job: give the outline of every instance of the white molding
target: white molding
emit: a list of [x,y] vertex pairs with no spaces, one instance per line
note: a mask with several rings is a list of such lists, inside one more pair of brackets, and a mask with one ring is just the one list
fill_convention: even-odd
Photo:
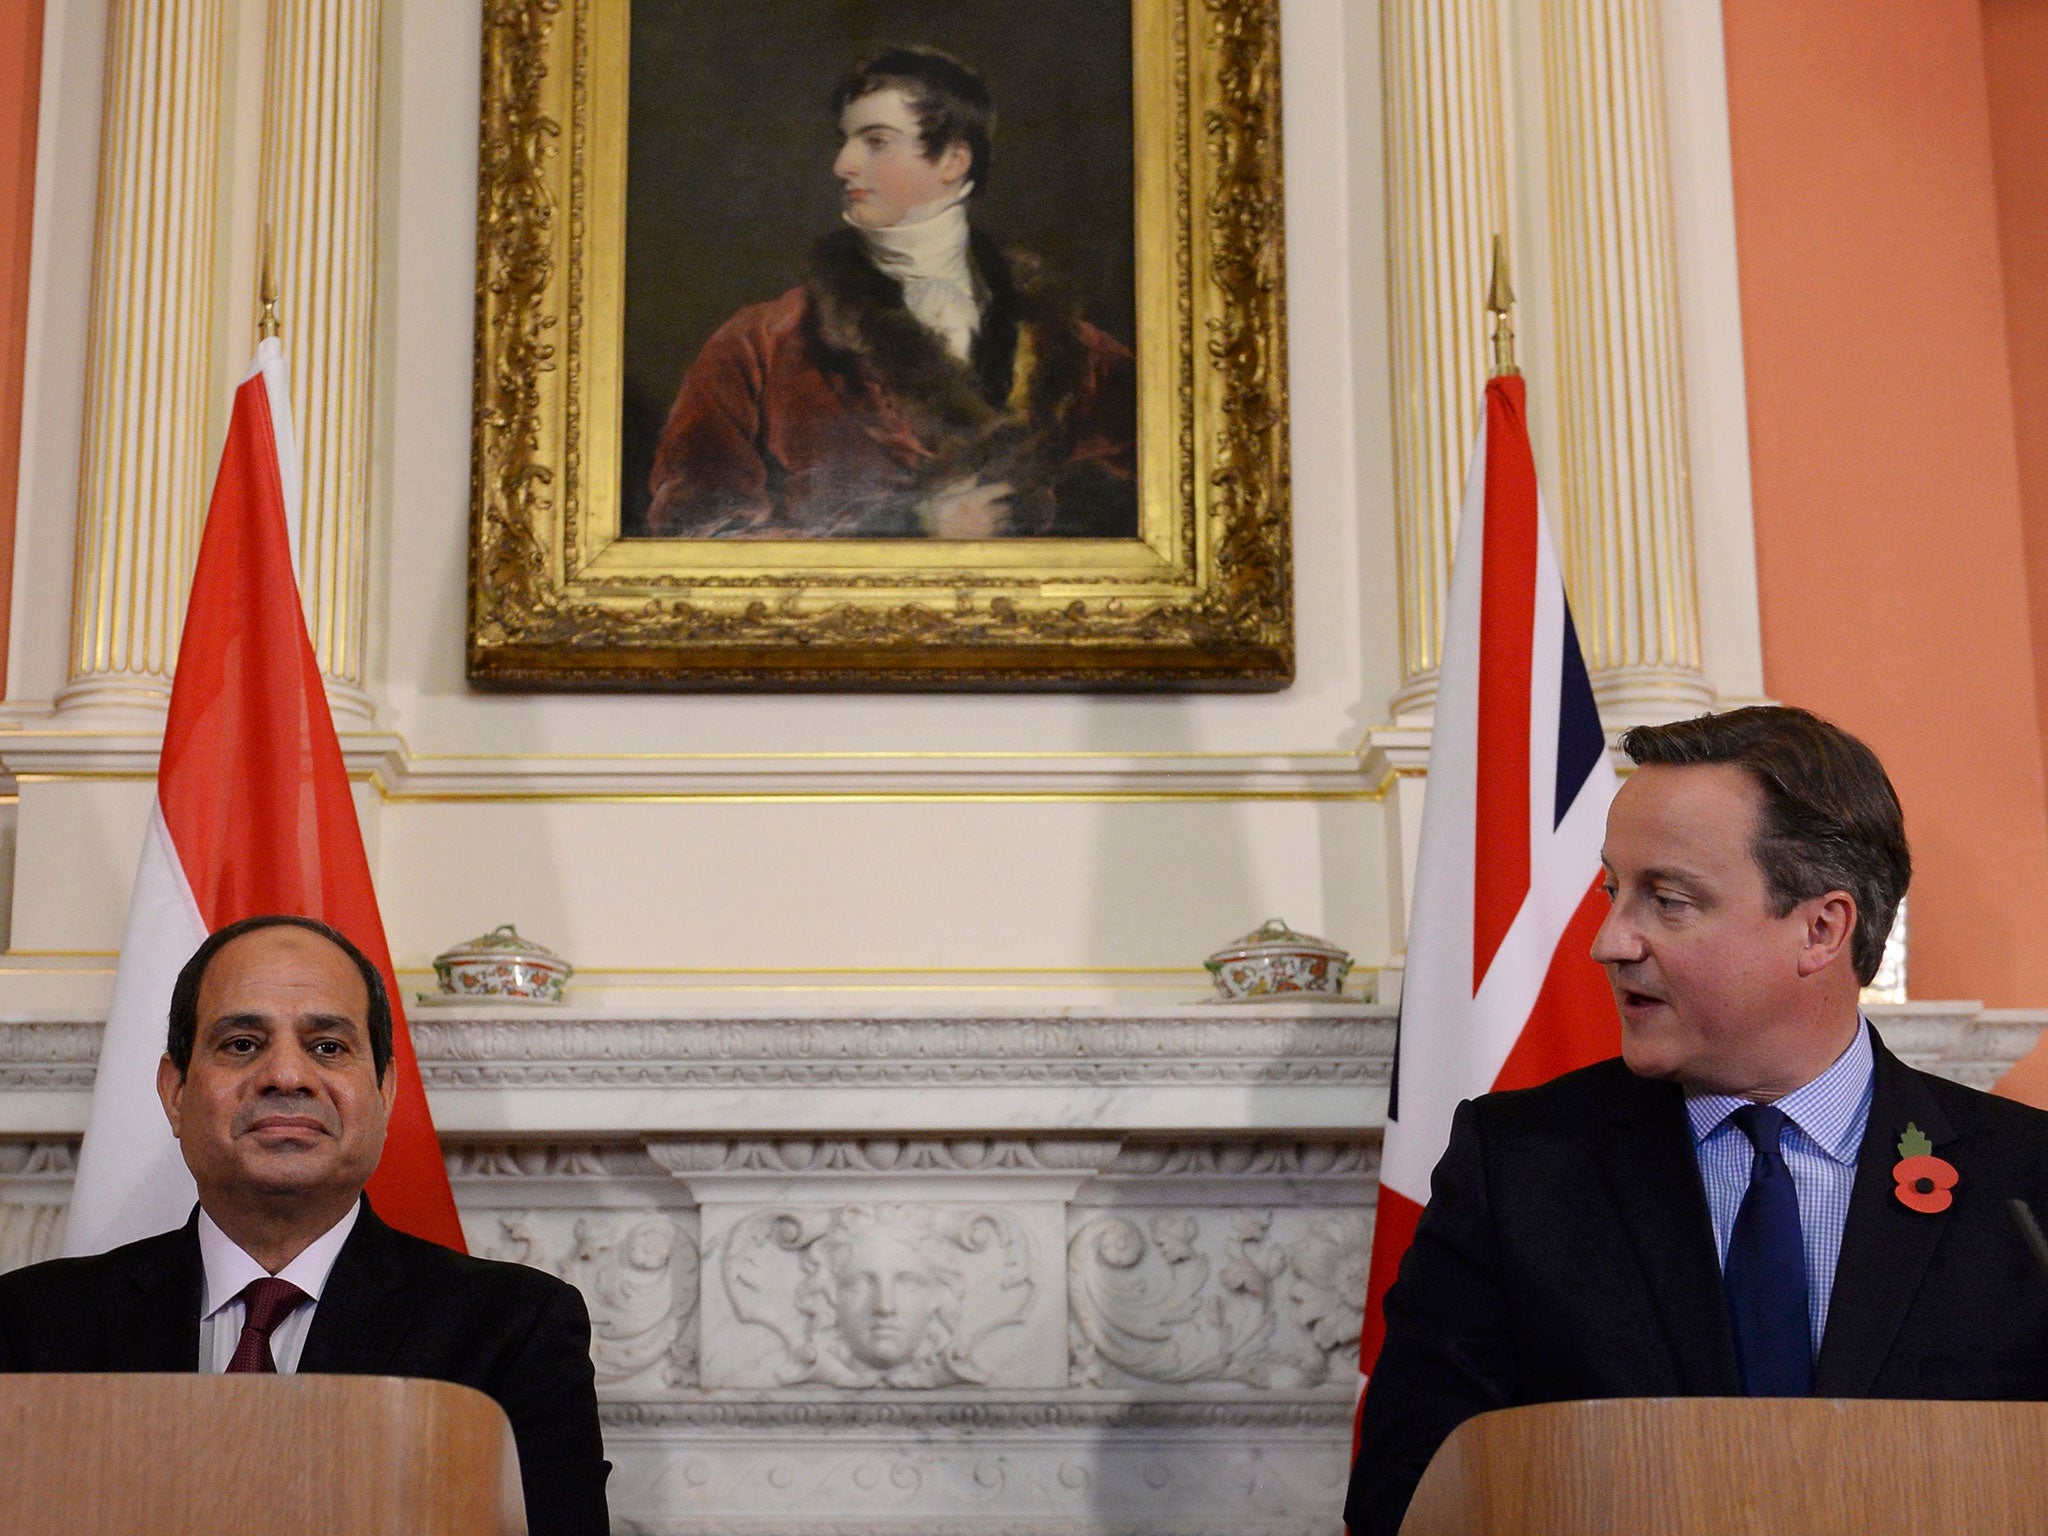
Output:
[[[1068,1009],[1056,1016],[999,1012],[819,1017],[780,1009],[697,1017],[603,1016],[564,1010],[436,1010],[414,1016],[411,1028],[438,1129],[452,1137],[759,1134],[762,1130],[906,1132],[1358,1130],[1383,1116],[1393,1037],[1393,1010],[1364,1003]],[[0,1022],[0,1135],[77,1133],[83,1125],[97,1045],[97,1023],[73,1019]]]
[[[765,1131],[907,1133],[1336,1131],[1374,1128],[1383,1118],[1397,1010],[1388,1004],[1346,1003],[1067,1009],[1055,1016],[1018,1011],[917,1013],[903,1007],[862,1017],[821,1016],[776,1006],[691,1017],[613,1016],[575,1010],[433,1010],[410,1024],[438,1127],[449,1137],[761,1134]],[[77,1017],[0,1019],[0,1136],[77,1134],[82,1128],[98,1046],[98,1021]],[[2033,1045],[2048,1011],[1988,1010],[1973,1002],[1913,1002],[1868,1010],[1888,1040],[1909,1063],[1988,1089]]]
[[[350,774],[368,778],[386,801],[727,798],[941,795],[958,796],[1184,796],[1353,798],[1377,793],[1383,776],[1361,751],[1276,749],[1239,752],[813,752],[589,754],[446,754],[414,751],[402,734],[345,731],[340,739]],[[161,717],[138,716],[129,729],[71,729],[44,704],[0,704],[0,782],[25,776],[153,778],[161,742]]]

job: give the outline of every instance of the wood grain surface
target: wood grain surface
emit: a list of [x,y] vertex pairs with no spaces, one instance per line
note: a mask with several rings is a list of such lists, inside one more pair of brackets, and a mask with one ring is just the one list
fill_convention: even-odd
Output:
[[1561,1403],[1490,1412],[1462,1424],[1430,1463],[1402,1529],[1402,1536],[1603,1536],[1834,1536],[2035,1536],[2048,1529],[2048,1403],[1686,1398]]
[[426,1536],[525,1533],[516,1448],[503,1410],[479,1391],[440,1382],[374,1376],[0,1375],[0,1532],[61,1531],[87,1536],[145,1531],[157,1536],[273,1536],[279,1532]]

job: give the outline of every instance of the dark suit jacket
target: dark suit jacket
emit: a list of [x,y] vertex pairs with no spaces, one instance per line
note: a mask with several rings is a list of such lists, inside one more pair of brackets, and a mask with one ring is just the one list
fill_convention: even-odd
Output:
[[[1741,1391],[1712,1227],[1679,1088],[1634,1077],[1615,1059],[1529,1090],[1488,1095],[1460,1106],[1417,1233],[1386,1299],[1387,1336],[1368,1388],[1345,1518],[1356,1536],[1395,1532],[1423,1470],[1442,1441],[1465,1418],[1500,1407],[1570,1399],[1687,1395],[1738,1396]],[[1875,1083],[1814,1383],[1822,1397],[2034,1399],[2048,1397],[2048,1291],[2006,1204],[2015,1195],[2038,1203],[2048,1188],[2048,1115],[1905,1067],[1873,1034]],[[1960,1174],[1949,1209],[1921,1214],[1895,1198],[1896,1143],[1910,1120]]]
[[[534,1268],[473,1258],[392,1230],[379,1220],[366,1201],[320,1298],[301,1356],[300,1371],[439,1379],[483,1390],[504,1408],[517,1438],[529,1525],[535,1536],[595,1536],[608,1530],[603,1451],[597,1416],[587,1310],[575,1288]],[[50,1261],[0,1276],[0,1372],[188,1372],[197,1369],[204,1278],[195,1211],[183,1228],[90,1257]]]

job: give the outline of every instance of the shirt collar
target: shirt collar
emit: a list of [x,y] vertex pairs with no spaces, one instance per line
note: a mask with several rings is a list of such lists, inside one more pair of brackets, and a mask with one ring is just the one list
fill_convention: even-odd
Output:
[[[206,1282],[205,1309],[201,1318],[210,1318],[241,1295],[249,1284],[269,1273],[227,1236],[202,1207],[198,1220],[198,1234]],[[294,1258],[276,1277],[291,1282],[317,1303],[340,1251],[358,1219],[362,1202],[356,1201],[343,1218]]]
[[[1859,1018],[1859,1026],[1850,1044],[1823,1073],[1774,1103],[1826,1156],[1847,1167],[1856,1161],[1874,1077],[1874,1058],[1867,1021]],[[1686,1109],[1696,1146],[1723,1127],[1733,1111],[1749,1101],[1737,1096],[1687,1092]]]

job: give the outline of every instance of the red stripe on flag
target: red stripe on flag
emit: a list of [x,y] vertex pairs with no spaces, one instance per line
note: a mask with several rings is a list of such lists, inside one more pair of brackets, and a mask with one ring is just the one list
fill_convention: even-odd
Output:
[[1536,1086],[1562,1074],[1617,1056],[1621,1048],[1619,1020],[1606,973],[1589,955],[1594,937],[1607,912],[1608,899],[1600,887],[1605,875],[1596,875],[1557,946],[1528,1020],[1492,1085],[1496,1091]]
[[1531,698],[1536,597],[1538,517],[1535,472],[1526,429],[1523,381],[1510,375],[1488,383],[1479,663],[1473,937],[1475,994],[1529,891],[1531,860],[1530,794]]
[[261,375],[239,386],[195,569],[162,751],[158,790],[162,812],[205,925],[210,932],[249,915],[284,913],[316,917],[347,934],[379,968],[392,1003],[397,1091],[383,1156],[368,1189],[379,1213],[390,1225],[460,1250],[464,1242],[406,1026],[344,763],[303,617],[288,541],[275,438]]
[[1380,1184],[1370,1261],[1360,1355],[1362,1373],[1370,1375],[1385,1338],[1384,1297],[1397,1275],[1400,1261],[1413,1240],[1423,1209],[1422,1205]]

